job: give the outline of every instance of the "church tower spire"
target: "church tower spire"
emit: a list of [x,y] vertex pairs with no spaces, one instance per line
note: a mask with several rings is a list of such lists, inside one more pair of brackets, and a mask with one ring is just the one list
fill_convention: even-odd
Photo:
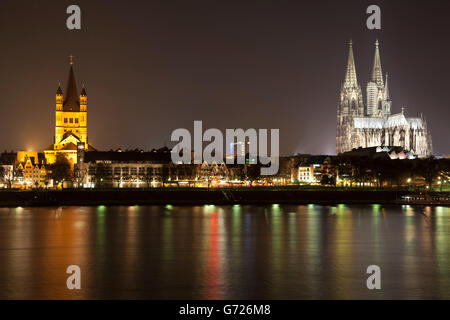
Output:
[[388,83],[388,73],[386,73],[386,77],[384,91],[384,100],[390,100],[390,97]]
[[358,87],[357,77],[353,51],[353,44],[351,39],[350,38],[349,45],[348,60],[347,65],[344,87],[349,88],[354,87]]
[[383,85],[383,75],[382,71],[380,55],[379,50],[379,44],[378,40],[376,40],[375,45],[375,51],[374,60],[371,78],[371,82],[375,82],[378,86],[382,87]]
[[65,111],[69,111],[76,112],[80,111],[80,104],[79,100],[77,87],[73,69],[73,57],[74,56],[70,55],[70,64],[69,75],[66,89],[64,102],[63,105],[63,110]]
[[379,50],[379,43],[376,39],[375,46],[375,52],[372,71],[371,79],[368,83],[366,88],[367,96],[367,108],[366,114],[370,116],[378,117],[383,110],[382,102],[384,99],[384,90],[383,75],[382,71],[380,55]]
[[388,83],[388,75],[386,72],[386,77],[384,89],[383,94],[383,98],[381,103],[382,105],[382,116],[385,118],[389,117],[391,113],[391,110],[392,102],[390,98],[389,88]]
[[353,126],[353,117],[360,117],[364,116],[364,107],[361,86],[358,84],[352,42],[350,39],[349,46],[345,80],[341,88],[340,98],[337,115],[337,121],[336,150],[337,154],[341,153],[348,150],[352,142],[349,133],[350,128]]

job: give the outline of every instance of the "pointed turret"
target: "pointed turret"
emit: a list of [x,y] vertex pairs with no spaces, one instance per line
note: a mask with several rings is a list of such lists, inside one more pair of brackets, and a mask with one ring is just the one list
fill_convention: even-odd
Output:
[[59,82],[58,87],[56,93],[56,95],[63,95],[63,93]]
[[87,111],[87,95],[86,90],[84,84],[83,84],[81,93],[80,94],[80,111],[85,112]]
[[386,77],[384,91],[384,100],[390,100],[390,97],[388,83],[388,73],[386,73]]
[[63,105],[63,91],[62,91],[60,83],[58,83],[58,87],[56,93],[56,110],[58,111],[62,111]]
[[350,39],[349,46],[348,60],[346,74],[345,78],[344,87],[348,88],[349,87],[358,87],[357,80],[356,70],[353,51],[352,42]]
[[72,56],[71,55],[70,66],[69,75],[67,85],[65,96],[65,99],[63,105],[63,110],[66,111],[71,111],[75,112],[80,111],[80,106],[78,98],[78,94],[75,77],[74,75],[73,66]]
[[389,116],[391,113],[391,108],[392,102],[390,98],[388,82],[388,75],[386,72],[386,76],[385,85],[383,91],[383,100],[381,101],[382,109],[382,116],[385,118],[389,117]]
[[378,40],[376,40],[375,45],[375,53],[373,67],[371,78],[371,81],[382,87],[383,85],[383,79],[382,72],[380,55],[379,50],[379,44]]

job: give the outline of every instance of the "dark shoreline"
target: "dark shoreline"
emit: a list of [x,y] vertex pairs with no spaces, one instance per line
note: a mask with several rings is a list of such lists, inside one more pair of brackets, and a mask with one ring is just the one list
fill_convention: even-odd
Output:
[[247,204],[251,205],[264,204],[326,204],[330,205],[341,204],[405,204],[428,205],[439,205],[450,206],[450,193],[438,192],[428,193],[423,199],[405,201],[402,197],[406,195],[417,197],[424,197],[423,193],[407,191],[381,190],[348,190],[344,189],[320,190],[250,188],[232,189],[214,189],[162,188],[160,189],[95,189],[39,190],[21,191],[9,190],[0,192],[0,207],[33,206],[51,206],[74,205],[90,206],[99,205],[198,205],[213,204],[218,205]]

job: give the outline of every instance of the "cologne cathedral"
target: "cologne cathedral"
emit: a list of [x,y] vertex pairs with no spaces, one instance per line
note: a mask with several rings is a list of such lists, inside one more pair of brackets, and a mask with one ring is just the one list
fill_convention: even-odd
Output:
[[375,44],[375,53],[371,78],[366,87],[366,103],[364,104],[361,86],[358,82],[352,45],[350,40],[347,68],[344,82],[341,88],[340,99],[337,116],[336,152],[338,154],[362,147],[363,148],[376,147],[381,150],[391,147],[402,147],[410,157],[426,157],[432,155],[432,147],[431,136],[429,132],[423,114],[419,117],[406,117],[404,107],[400,113],[391,114],[392,103],[390,96],[388,82],[388,74],[383,75],[379,50],[378,39]]

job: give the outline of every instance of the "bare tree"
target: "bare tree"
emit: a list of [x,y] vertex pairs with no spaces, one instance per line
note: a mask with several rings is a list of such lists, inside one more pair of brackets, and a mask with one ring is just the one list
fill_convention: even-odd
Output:
[[57,184],[61,183],[64,188],[63,183],[72,181],[73,177],[73,174],[69,160],[62,154],[57,154],[55,162],[53,164],[49,165],[49,175],[57,185]]

